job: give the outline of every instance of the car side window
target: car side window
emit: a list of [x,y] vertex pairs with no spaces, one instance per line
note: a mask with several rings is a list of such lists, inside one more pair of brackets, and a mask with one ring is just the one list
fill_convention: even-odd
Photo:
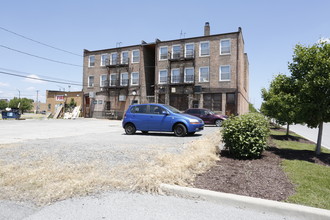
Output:
[[141,105],[139,106],[135,106],[131,109],[131,113],[146,113],[147,111],[147,105]]
[[162,107],[154,105],[150,105],[150,113],[153,114],[162,114],[162,113],[164,110]]
[[201,114],[203,115],[207,115],[207,111],[203,110],[201,110]]

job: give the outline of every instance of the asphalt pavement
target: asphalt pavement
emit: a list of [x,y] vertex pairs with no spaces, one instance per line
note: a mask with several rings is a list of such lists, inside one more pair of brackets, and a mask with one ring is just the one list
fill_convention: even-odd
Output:
[[[188,198],[184,197],[177,197],[175,193],[168,196],[158,195],[143,194],[119,191],[113,191],[96,195],[68,199],[44,206],[38,207],[28,201],[18,202],[6,200],[0,200],[0,220],[15,219],[29,219],[33,220],[40,219],[175,219],[256,219],[309,219],[308,217],[302,218],[301,215],[289,215],[271,208],[264,209],[260,208],[263,201],[254,205],[247,206],[245,202],[251,200],[248,198],[244,198],[244,202],[232,203],[226,202],[235,196],[229,194],[224,197],[215,192],[210,192],[212,198],[217,197],[223,202],[214,202],[214,199],[197,194]],[[171,134],[161,135],[140,135],[128,136],[124,134],[120,121],[115,121],[91,119],[79,119],[74,121],[66,120],[36,120],[14,121],[0,121],[0,144],[13,144],[24,143],[24,145],[32,147],[36,143],[57,142],[57,145],[61,143],[67,143],[68,140],[73,140],[81,145],[82,144],[94,143],[90,146],[81,146],[81,148],[95,146],[91,150],[104,150],[104,148],[110,146],[114,148],[120,143],[124,143],[128,146],[117,146],[122,148],[124,147],[131,148],[130,142],[140,145],[145,145],[146,141],[163,145],[163,148],[170,150],[169,146],[176,145],[176,148],[196,139],[202,138],[205,133],[214,132],[219,128],[211,127],[206,127],[204,131],[198,135],[192,137],[178,138]],[[6,152],[15,148],[15,145],[8,147],[0,147],[0,151]],[[96,144],[103,141],[112,144],[110,145]],[[326,217],[321,219],[326,219],[330,214],[326,211]],[[297,208],[294,212],[300,212]],[[54,148],[57,146],[52,146],[49,148]],[[61,147],[60,152],[64,151]],[[275,205],[278,203],[270,203]]]
[[[318,133],[319,129],[317,128],[309,128],[305,125],[298,124],[294,125],[290,125],[290,130],[316,143],[317,141]],[[324,123],[323,126],[323,132],[321,144],[324,147],[330,149],[330,123]]]

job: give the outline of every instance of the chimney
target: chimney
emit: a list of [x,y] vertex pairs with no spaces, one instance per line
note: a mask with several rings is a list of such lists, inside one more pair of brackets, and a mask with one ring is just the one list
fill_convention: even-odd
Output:
[[204,36],[209,36],[210,34],[210,27],[209,22],[206,22],[204,28]]

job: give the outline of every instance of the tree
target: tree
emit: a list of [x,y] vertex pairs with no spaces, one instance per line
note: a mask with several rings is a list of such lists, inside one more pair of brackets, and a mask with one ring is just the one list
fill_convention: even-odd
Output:
[[14,98],[10,100],[9,105],[10,108],[18,108],[20,109],[22,114],[25,112],[23,111],[31,110],[33,108],[33,104],[34,100],[25,98],[20,98],[20,99],[16,97],[14,97]]
[[259,113],[257,109],[256,109],[252,103],[249,103],[249,112],[254,113]]
[[4,110],[7,106],[8,108],[8,102],[5,100],[0,100],[0,110]]
[[296,45],[294,49],[293,62],[289,64],[289,69],[292,74],[292,78],[295,82],[299,90],[297,94],[298,104],[300,107],[300,116],[302,121],[312,128],[319,127],[316,149],[316,153],[318,156],[321,152],[321,145],[323,126],[323,122],[330,122],[330,45],[324,42],[320,42],[310,46]]
[[261,112],[265,115],[276,120],[276,122],[282,125],[287,125],[287,130],[286,135],[289,136],[289,125],[299,122],[298,117],[299,107],[297,106],[297,102],[296,93],[297,89],[293,80],[289,77],[283,74],[279,74],[271,81],[270,87],[268,91],[264,88],[262,90],[262,97],[264,101],[261,106]]

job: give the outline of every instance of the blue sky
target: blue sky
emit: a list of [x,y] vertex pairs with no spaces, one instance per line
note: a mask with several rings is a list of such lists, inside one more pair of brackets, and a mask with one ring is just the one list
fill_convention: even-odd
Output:
[[[194,37],[203,35],[203,27],[205,22],[210,22],[211,34],[217,34],[237,31],[238,27],[242,27],[245,44],[245,50],[248,54],[250,66],[250,102],[259,108],[262,101],[260,91],[263,87],[267,88],[274,75],[281,73],[289,74],[287,67],[292,58],[294,46],[298,43],[309,45],[313,44],[321,38],[330,38],[330,21],[329,16],[330,0],[319,0],[309,1],[305,0],[269,1],[256,0],[244,1],[199,0],[137,1],[110,1],[60,0],[54,1],[32,0],[30,1],[2,1],[0,11],[0,27],[48,45],[82,55],[83,49],[96,50],[116,47],[117,42],[121,42],[121,46],[141,44],[141,40],[152,42],[157,38],[161,40],[170,40],[180,38],[180,32],[185,33],[185,37]],[[23,54],[7,49],[9,48],[57,61],[78,65],[83,65],[82,57],[57,50],[41,45],[0,29],[0,72],[7,72],[62,81],[82,82],[82,68],[80,67],[52,62]],[[0,98],[12,98],[20,93],[21,97],[36,99],[38,89],[40,101],[45,101],[45,90],[63,90],[70,91],[82,90],[79,86],[54,83],[36,81],[0,74]]]

